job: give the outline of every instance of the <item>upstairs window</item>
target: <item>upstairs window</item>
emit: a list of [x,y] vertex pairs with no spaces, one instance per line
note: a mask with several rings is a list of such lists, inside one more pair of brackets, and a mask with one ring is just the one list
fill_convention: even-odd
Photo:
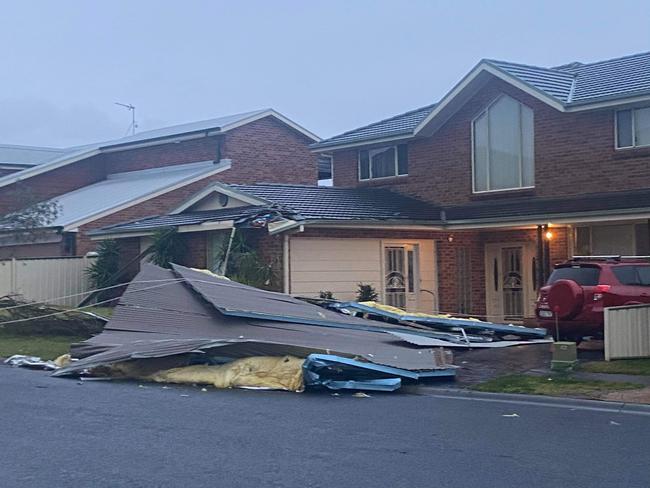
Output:
[[359,180],[364,180],[400,176],[408,174],[408,147],[405,143],[399,145],[382,147],[374,149],[359,151]]
[[501,96],[478,116],[472,123],[473,147],[473,192],[481,192],[534,187],[533,111],[528,107],[507,96]]
[[616,148],[625,148],[646,146],[650,146],[650,107],[645,108],[624,110],[616,112]]

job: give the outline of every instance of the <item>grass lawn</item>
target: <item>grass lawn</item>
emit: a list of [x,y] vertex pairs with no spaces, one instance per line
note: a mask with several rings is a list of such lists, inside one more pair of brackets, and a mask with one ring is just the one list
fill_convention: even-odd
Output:
[[114,308],[112,307],[91,307],[84,309],[84,311],[91,312],[101,316],[105,318],[110,318],[113,312]]
[[0,356],[5,358],[15,354],[31,355],[40,357],[45,360],[54,359],[59,356],[69,352],[69,347],[71,343],[85,340],[87,337],[66,336],[30,335],[14,335],[0,330]]
[[542,377],[517,374],[504,376],[473,386],[472,389],[479,391],[489,392],[529,394],[556,396],[584,396],[593,397],[613,391],[628,390],[641,388],[644,386],[631,383],[596,381],[584,381],[562,376]]
[[579,365],[579,369],[582,371],[598,373],[623,374],[636,375],[650,375],[650,358],[644,359],[625,359],[609,361],[597,361],[587,362]]

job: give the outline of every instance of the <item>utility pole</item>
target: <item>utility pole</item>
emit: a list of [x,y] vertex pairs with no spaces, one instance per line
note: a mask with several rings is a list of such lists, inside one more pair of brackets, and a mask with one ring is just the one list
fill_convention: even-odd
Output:
[[135,115],[135,106],[131,104],[124,104],[119,102],[115,102],[115,104],[121,106],[125,108],[131,112],[132,118],[131,124],[127,130],[127,136],[130,131],[131,135],[135,135],[137,126]]

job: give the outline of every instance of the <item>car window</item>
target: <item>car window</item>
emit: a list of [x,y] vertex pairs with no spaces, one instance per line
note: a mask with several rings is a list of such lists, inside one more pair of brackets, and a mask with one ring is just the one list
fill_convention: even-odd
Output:
[[642,286],[650,286],[650,266],[619,266],[613,267],[613,271],[616,277],[623,285]]
[[572,280],[583,286],[594,286],[598,284],[600,272],[600,268],[596,267],[586,267],[573,266],[569,267],[556,268],[551,274],[547,283],[549,285],[559,280],[564,279]]

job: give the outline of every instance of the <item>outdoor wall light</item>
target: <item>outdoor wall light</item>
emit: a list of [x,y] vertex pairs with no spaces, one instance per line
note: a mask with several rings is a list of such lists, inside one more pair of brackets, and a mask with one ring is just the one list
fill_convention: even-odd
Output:
[[450,234],[447,238],[448,242],[451,243],[453,242],[454,238],[453,234]]
[[554,236],[552,232],[549,229],[545,234],[545,238],[550,241]]

